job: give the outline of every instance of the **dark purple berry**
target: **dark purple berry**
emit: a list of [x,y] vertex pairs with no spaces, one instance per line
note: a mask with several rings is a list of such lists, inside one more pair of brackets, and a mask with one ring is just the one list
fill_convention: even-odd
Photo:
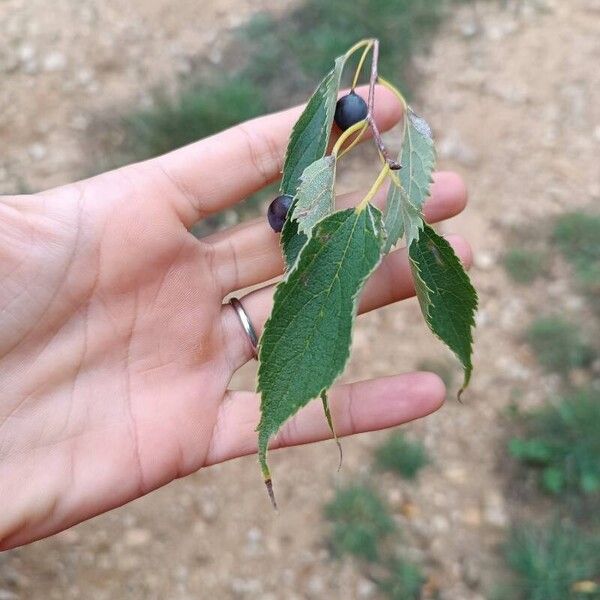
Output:
[[294,198],[290,195],[285,194],[277,197],[272,201],[268,208],[267,216],[270,225],[275,232],[280,232],[283,228],[287,215],[289,209]]
[[334,117],[335,122],[340,129],[344,131],[353,125],[365,119],[368,113],[368,106],[364,99],[358,95],[353,90],[348,94],[340,98],[337,102]]

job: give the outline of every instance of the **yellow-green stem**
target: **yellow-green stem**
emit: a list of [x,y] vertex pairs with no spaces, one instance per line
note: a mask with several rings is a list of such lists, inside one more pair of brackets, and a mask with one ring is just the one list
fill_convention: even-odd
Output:
[[364,120],[363,124],[364,123],[358,134],[351,143],[350,145],[343,149],[338,158],[342,159],[341,158],[349,152],[359,143],[368,127],[368,122]]
[[364,47],[363,53],[360,59],[355,72],[352,84],[352,90],[356,87],[358,80],[366,59],[369,53],[373,46],[373,41],[369,41],[371,42]]
[[366,46],[373,44],[373,39],[371,38],[361,40],[353,45],[350,49],[346,51],[345,56],[346,60],[352,56],[356,51]]
[[388,163],[386,162],[374,183],[366,195],[356,207],[356,212],[360,212],[365,209],[368,204],[372,200],[383,183],[390,172],[390,168]]
[[400,91],[391,83],[382,77],[378,75],[378,82],[391,91],[398,98],[404,109],[406,111],[407,107],[407,103],[404,97]]
[[352,126],[342,133],[333,148],[331,154],[336,157],[339,151],[342,146],[348,139],[352,135],[357,131],[362,128],[367,126],[367,120],[362,120]]

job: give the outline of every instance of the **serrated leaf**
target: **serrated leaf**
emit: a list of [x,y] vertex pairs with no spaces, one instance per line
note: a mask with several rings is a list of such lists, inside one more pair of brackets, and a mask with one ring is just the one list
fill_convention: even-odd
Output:
[[399,179],[410,201],[415,208],[422,209],[424,202],[429,196],[429,189],[432,182],[432,175],[435,164],[435,150],[430,127],[426,121],[417,115],[409,108],[407,112],[406,129],[401,151],[400,160],[402,167],[399,172]]
[[342,72],[347,57],[343,56],[336,59],[334,66],[321,82],[309,100],[302,114],[294,126],[287,149],[284,165],[281,186],[282,193],[295,196],[303,172],[311,164],[324,156],[328,145]]
[[[281,184],[281,191],[294,197],[300,184],[300,180],[306,168],[324,156],[329,142],[341,76],[347,57],[343,55],[335,60],[334,66],[321,82],[309,100],[302,114],[294,126],[287,149]],[[287,267],[291,268],[300,250],[306,242],[307,236],[298,231],[297,224],[289,223],[292,219],[292,210],[290,210],[282,234],[281,241],[282,249]]]
[[386,233],[386,240],[383,250],[386,254],[395,246],[399,239],[405,236],[408,244],[419,237],[419,232],[423,226],[423,219],[421,210],[416,208],[410,201],[406,193],[403,188],[395,184],[393,179],[389,188],[384,219],[384,226]]
[[290,417],[311,400],[318,397],[330,387],[343,370],[348,359],[352,328],[357,306],[357,297],[365,281],[381,259],[381,211],[369,205],[360,212],[352,209],[336,212],[318,222],[301,252],[292,270],[276,288],[273,310],[261,337],[259,354],[258,389],[261,393],[261,419],[258,427],[259,437],[259,458],[264,474],[268,476],[266,453],[269,440]]
[[298,230],[308,236],[315,224],[334,209],[334,187],[336,168],[336,160],[334,156],[324,156],[307,167],[303,173],[297,193],[293,211],[292,218],[298,222]]
[[431,330],[456,354],[464,367],[464,380],[461,392],[468,386],[472,370],[472,329],[478,301],[477,294],[459,260],[449,243],[435,232],[432,228],[425,224],[418,240],[414,240],[409,248],[409,257],[416,290],[422,312]]
[[[298,231],[298,222],[290,216],[286,220],[282,229],[280,241],[284,258],[286,265],[286,271],[291,270],[301,250],[308,239],[306,235]],[[289,212],[293,212],[294,205],[292,205]]]
[[392,180],[388,194],[384,223],[387,234],[385,252],[389,252],[401,237],[405,236],[407,247],[419,237],[419,233],[423,226],[422,209],[424,202],[429,196],[429,190],[435,165],[435,151],[430,127],[425,120],[417,115],[409,108],[407,112],[404,137],[400,154],[398,159],[402,167],[398,173],[398,181]]

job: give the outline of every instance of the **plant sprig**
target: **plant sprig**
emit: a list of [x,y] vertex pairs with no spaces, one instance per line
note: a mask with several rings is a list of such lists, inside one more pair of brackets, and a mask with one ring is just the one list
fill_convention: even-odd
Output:
[[[280,238],[287,269],[275,292],[273,309],[262,334],[259,346],[258,390],[261,395],[261,418],[258,427],[259,462],[271,500],[276,505],[267,458],[268,443],[283,424],[311,400],[321,398],[327,422],[336,440],[334,425],[327,401],[327,391],[345,368],[348,358],[359,295],[367,279],[400,239],[404,238],[421,310],[428,326],[457,356],[464,366],[464,382],[461,391],[469,384],[472,368],[472,332],[477,295],[452,247],[423,221],[423,206],[428,197],[435,161],[435,152],[430,126],[409,107],[401,92],[378,73],[379,43],[378,39],[366,39],[359,42],[338,58],[309,101],[292,132],[284,166],[281,191],[289,207]],[[335,183],[338,161],[355,147],[368,129],[371,133],[382,163],[374,183],[355,208],[335,210]],[[374,117],[377,83],[395,93],[404,111],[402,148],[396,160],[390,156]],[[338,100],[342,72],[349,59],[362,50],[353,78],[351,92]],[[370,53],[371,57],[368,98],[366,103],[353,92]],[[384,215],[372,202],[377,192],[388,178],[390,185]],[[327,155],[334,120],[343,130]]]

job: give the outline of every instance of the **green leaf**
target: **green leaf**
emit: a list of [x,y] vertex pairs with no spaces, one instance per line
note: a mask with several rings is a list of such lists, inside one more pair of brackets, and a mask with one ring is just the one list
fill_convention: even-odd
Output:
[[329,140],[342,71],[347,57],[343,56],[337,58],[331,71],[327,74],[309,100],[303,112],[294,127],[288,145],[284,164],[281,188],[282,193],[295,196],[303,172],[311,164],[324,156]]
[[298,222],[298,230],[308,236],[315,224],[325,216],[331,213],[334,208],[334,187],[336,168],[336,160],[334,156],[324,156],[307,167],[302,175],[294,206],[292,218]]
[[[346,55],[337,58],[331,71],[327,74],[309,100],[302,114],[294,126],[287,149],[281,185],[281,192],[295,197],[303,175],[306,169],[325,155],[329,142],[342,71],[346,61]],[[281,244],[287,268],[292,268],[300,250],[306,242],[307,236],[298,231],[298,225],[291,222],[293,211],[290,209],[281,237]]]
[[399,172],[400,181],[414,207],[421,210],[424,203],[429,196],[429,189],[432,182],[432,175],[435,164],[435,150],[430,127],[426,121],[415,113],[409,108],[407,114],[407,124],[400,159],[402,167]]
[[[282,247],[282,251],[284,256],[287,271],[291,270],[301,250],[309,237],[298,231],[298,222],[289,215],[284,224],[281,234],[280,242]],[[294,206],[293,204],[289,212],[292,213]]]
[[388,194],[384,219],[384,226],[386,233],[386,239],[383,250],[387,254],[396,244],[401,237],[406,236],[407,243],[411,242],[419,237],[419,232],[423,225],[422,211],[412,204],[403,188],[395,184],[392,179]]
[[339,458],[338,471],[340,470],[342,465],[343,459],[343,450],[335,429],[329,405],[328,397],[326,391],[321,392],[321,398],[325,416],[329,428],[331,432],[338,449],[339,454]]
[[458,258],[447,241],[436,233],[432,228],[425,224],[419,239],[412,242],[409,248],[409,256],[414,282],[422,312],[430,328],[458,357],[464,368],[464,381],[460,394],[468,385],[472,370],[472,328],[474,324],[474,316],[477,306],[477,294],[471,283]]
[[406,239],[406,245],[410,246],[414,240],[418,239],[419,233],[423,226],[422,209],[425,201],[429,196],[429,190],[435,165],[435,150],[430,127],[425,120],[417,115],[409,107],[406,117],[404,137],[400,154],[398,159],[402,167],[398,173],[397,179],[393,177],[388,194],[386,212],[384,222],[387,235],[387,239],[384,251],[388,253],[403,235]]
[[382,234],[381,212],[370,205],[363,210],[350,209],[333,213],[319,222],[301,252],[292,270],[276,288],[273,310],[261,337],[259,354],[258,389],[261,393],[261,419],[258,427],[259,437],[259,458],[265,479],[270,480],[266,460],[267,447],[270,439],[288,419],[311,400],[317,398],[328,389],[344,369],[349,355],[352,327],[357,308],[358,295],[365,281],[379,263],[381,256]]

